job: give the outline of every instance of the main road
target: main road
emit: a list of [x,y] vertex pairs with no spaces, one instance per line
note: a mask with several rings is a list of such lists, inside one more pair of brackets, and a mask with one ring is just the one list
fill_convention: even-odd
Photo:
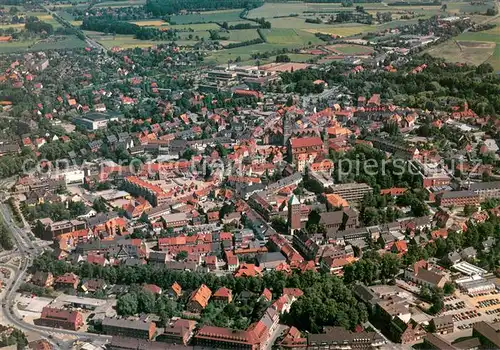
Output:
[[71,336],[82,341],[105,341],[110,339],[110,337],[96,334],[79,332],[69,330],[44,327],[25,322],[19,313],[15,302],[17,290],[25,279],[27,271],[33,262],[33,258],[43,253],[45,248],[33,243],[30,237],[31,233],[29,229],[23,229],[18,227],[11,216],[9,210],[4,203],[0,203],[0,215],[5,224],[11,231],[17,249],[12,251],[8,254],[5,252],[0,253],[2,257],[19,257],[21,262],[14,275],[9,281],[10,285],[6,284],[7,291],[2,299],[2,307],[1,311],[5,319],[12,325],[25,332],[30,332],[38,334],[51,342],[56,349],[70,349],[72,345],[67,342],[54,343],[54,340],[49,340],[54,337],[54,333],[58,334]]

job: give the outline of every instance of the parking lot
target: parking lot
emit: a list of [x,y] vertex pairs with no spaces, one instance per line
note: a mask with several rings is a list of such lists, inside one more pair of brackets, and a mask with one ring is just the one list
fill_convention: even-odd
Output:
[[493,322],[500,318],[500,293],[497,291],[481,293],[474,295],[469,295],[461,292],[461,291],[457,291],[451,296],[444,297],[445,309],[444,315],[452,315],[455,326],[455,331],[459,331],[471,329],[474,323],[481,321]]

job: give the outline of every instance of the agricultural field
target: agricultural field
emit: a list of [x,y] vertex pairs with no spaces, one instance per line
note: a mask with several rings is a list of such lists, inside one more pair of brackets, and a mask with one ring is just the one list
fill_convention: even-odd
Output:
[[4,43],[0,43],[0,53],[8,53],[28,51],[36,51],[56,49],[66,49],[81,48],[85,47],[85,42],[79,39],[75,36],[69,35],[71,36],[56,37],[52,37],[49,39],[36,41],[36,40],[19,41]]
[[[97,34],[93,33],[93,34],[88,35],[97,41],[105,47],[109,49],[115,47],[119,47],[123,49],[133,48],[137,47],[142,48],[154,46],[165,43],[169,43],[172,41],[164,41],[142,40],[134,39],[133,35],[117,35],[115,36],[102,34],[102,33]],[[85,32],[88,34],[90,32]]]
[[[236,42],[241,42],[248,41],[256,39],[259,39],[260,37],[256,29],[245,29],[243,30],[233,30],[229,31],[229,41]],[[221,33],[221,35],[225,36],[227,34],[225,33]]]
[[105,1],[97,4],[93,7],[99,8],[115,7],[124,7],[141,6],[145,4],[147,0],[129,0],[125,1]]
[[221,28],[216,24],[214,23],[199,23],[197,24],[182,24],[170,25],[169,28],[181,31],[195,31],[193,32],[200,31],[217,30]]
[[277,45],[286,45],[295,47],[309,45],[309,43],[314,44],[320,44],[324,42],[312,34],[305,31],[299,29],[287,28],[277,28],[275,29],[262,29],[261,31],[267,43]]
[[133,21],[129,22],[140,26],[151,27],[164,27],[168,26],[168,23],[162,20],[158,19],[159,20],[147,20]]
[[315,29],[305,29],[306,32],[313,33],[320,33],[339,36],[344,37],[352,36],[366,32],[372,31],[376,28],[375,26],[356,24],[345,24],[343,25],[334,26],[326,27],[322,27]]
[[376,51],[372,48],[368,46],[357,45],[353,44],[337,44],[333,45],[325,46],[325,48],[335,54],[342,55],[369,55]]
[[495,48],[495,44],[486,42],[482,43],[465,41],[458,42],[458,41],[451,40],[436,46],[426,51],[435,57],[439,57],[451,62],[457,62],[478,65],[484,62],[486,57],[487,58],[492,55]]
[[490,63],[497,71],[500,71],[500,26],[500,17],[498,17],[491,22],[498,26],[487,31],[477,32],[468,32],[460,34],[455,40],[444,43],[430,49],[427,52],[434,56],[443,58],[451,62],[463,62],[477,65],[486,62]]
[[23,24],[25,23],[18,23],[14,24],[0,24],[0,29],[5,30],[11,28],[17,31],[23,29],[25,25]]
[[71,35],[72,36],[65,36],[61,38],[57,38],[57,40],[44,41],[40,41],[33,45],[30,50],[36,51],[41,50],[64,49],[83,48],[86,46],[84,41],[81,40],[75,36]]
[[175,15],[171,16],[171,22],[177,24],[205,23],[213,23],[220,22],[218,23],[227,22],[231,22],[240,20],[239,16],[243,9],[237,9],[235,10],[230,10],[212,11],[193,13],[182,15]]
[[482,3],[477,3],[471,4],[471,2],[464,1],[462,2],[453,2],[447,3],[447,12],[458,14],[485,13],[488,9],[496,7],[494,1],[486,1]]
[[[252,60],[251,55],[268,51],[272,51],[278,49],[287,48],[287,45],[274,45],[265,43],[254,45],[222,50],[212,53],[207,57],[206,57],[205,61],[211,63],[222,64],[227,63],[229,60],[234,61],[239,57],[241,60],[242,64],[255,64],[256,60]],[[260,59],[261,62],[265,62],[266,60]],[[275,61],[272,58],[271,61]]]
[[33,45],[35,41],[34,40],[30,40],[28,41],[4,42],[0,43],[0,54],[18,52],[26,51]]
[[181,40],[188,41],[192,41],[196,42],[202,38],[206,40],[210,38],[210,33],[207,31],[196,31],[194,32],[182,32],[178,33],[178,35]]

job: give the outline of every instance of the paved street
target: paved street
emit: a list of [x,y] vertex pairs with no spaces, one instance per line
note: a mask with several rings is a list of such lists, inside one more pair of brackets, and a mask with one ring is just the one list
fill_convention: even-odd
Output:
[[[0,259],[11,260],[17,257],[21,260],[19,266],[14,266],[10,264],[6,267],[13,271],[10,277],[6,282],[2,298],[2,307],[0,310],[0,318],[4,324],[12,325],[28,334],[33,333],[49,340],[56,349],[70,349],[72,345],[73,340],[89,341],[100,340],[104,342],[110,339],[110,337],[95,334],[83,333],[60,329],[53,329],[34,325],[23,321],[23,317],[19,313],[15,302],[16,298],[16,292],[20,285],[25,281],[27,270],[31,264],[34,257],[43,253],[44,249],[44,244],[34,244],[30,237],[31,233],[29,227],[23,229],[18,227],[11,216],[9,210],[5,204],[0,203],[0,214],[4,222],[8,226],[12,233],[16,249],[9,251],[0,252]],[[59,339],[64,337],[64,341]]]

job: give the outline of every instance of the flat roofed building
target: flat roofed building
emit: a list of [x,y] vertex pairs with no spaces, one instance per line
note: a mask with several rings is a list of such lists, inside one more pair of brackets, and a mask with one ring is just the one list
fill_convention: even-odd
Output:
[[111,318],[105,317],[102,322],[102,329],[105,334],[109,335],[120,336],[124,336],[152,340],[156,332],[156,324],[151,321],[145,321],[133,319],[125,319]]
[[371,193],[372,189],[368,184],[364,183],[347,183],[345,184],[340,184],[334,185],[330,187],[331,193],[336,194],[340,196],[349,202],[359,202],[362,200],[366,193]]
[[481,201],[482,201],[489,198],[500,198],[500,181],[495,181],[493,182],[487,182],[471,183],[469,186],[469,190],[479,195]]
[[89,130],[95,130],[105,128],[110,121],[118,121],[119,117],[121,116],[120,113],[115,113],[107,112],[109,113],[94,112],[90,112],[78,117],[74,118],[74,123],[83,127]]

